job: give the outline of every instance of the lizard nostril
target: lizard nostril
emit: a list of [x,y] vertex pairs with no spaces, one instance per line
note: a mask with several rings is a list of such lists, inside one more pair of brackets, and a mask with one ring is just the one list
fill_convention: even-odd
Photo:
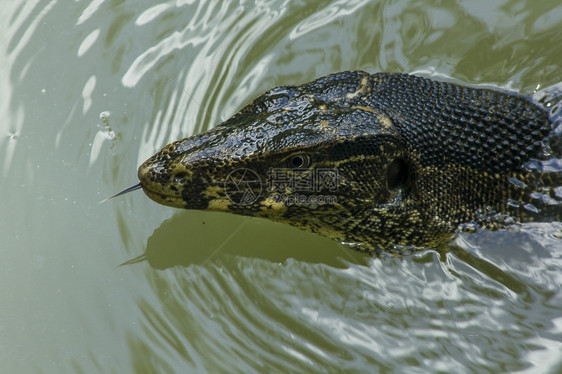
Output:
[[178,172],[173,176],[173,180],[175,184],[182,184],[186,182],[187,177],[187,173],[185,172]]

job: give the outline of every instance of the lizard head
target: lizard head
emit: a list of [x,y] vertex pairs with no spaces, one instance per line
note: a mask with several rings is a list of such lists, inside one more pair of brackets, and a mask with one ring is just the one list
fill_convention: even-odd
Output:
[[412,192],[412,176],[415,171],[390,118],[385,113],[365,104],[365,98],[373,88],[372,76],[362,72],[347,72],[324,77],[304,85],[278,87],[264,93],[225,122],[206,132],[169,144],[141,165],[137,173],[144,192],[155,202],[178,208],[221,211],[250,216],[262,217],[286,223],[342,241],[361,241],[352,234],[363,225],[371,225],[375,212],[383,210],[388,214],[402,206]]

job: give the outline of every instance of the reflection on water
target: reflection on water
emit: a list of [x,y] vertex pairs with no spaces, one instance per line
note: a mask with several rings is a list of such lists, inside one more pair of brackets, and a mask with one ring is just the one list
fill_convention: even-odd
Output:
[[[562,224],[536,223],[497,232],[462,233],[452,244],[405,258],[374,259],[345,248],[330,240],[266,221],[219,214],[174,211],[152,203],[139,192],[98,206],[97,201],[134,182],[136,166],[165,143],[215,126],[264,90],[282,84],[298,84],[332,72],[346,70],[422,72],[447,76],[469,83],[487,84],[528,92],[560,82],[561,8],[557,1],[496,0],[483,3],[422,3],[410,0],[305,2],[280,1],[167,1],[94,0],[87,2],[23,2],[10,8],[0,61],[0,112],[0,162],[3,196],[0,204],[11,216],[0,225],[7,249],[2,253],[6,270],[0,273],[11,303],[0,311],[0,361],[14,371],[103,372],[366,372],[554,372],[562,370],[562,251]],[[119,262],[141,255],[140,262],[118,267]],[[552,172],[560,172],[560,163],[551,163]],[[20,253],[24,260],[11,261]]]
[[[205,367],[226,371],[235,362],[254,368],[264,367],[298,371],[309,371],[319,367],[337,367],[343,370],[364,367],[392,370],[397,365],[412,365],[428,369],[426,362],[438,362],[452,371],[462,371],[473,364],[483,368],[502,367],[506,372],[526,369],[529,362],[540,362],[543,356],[560,348],[560,331],[556,332],[559,315],[560,295],[548,279],[559,278],[559,269],[543,266],[556,255],[559,239],[536,241],[521,232],[520,239],[543,250],[530,252],[525,248],[509,247],[513,256],[520,257],[511,264],[527,263],[526,269],[541,268],[541,274],[516,272],[500,259],[497,264],[459,248],[440,261],[436,254],[428,253],[405,259],[371,260],[367,266],[348,262],[344,268],[289,259],[282,263],[256,258],[222,257],[203,266],[183,264],[154,278],[153,285],[160,298],[160,302],[140,305],[145,314],[144,329],[151,331],[150,343],[159,346],[161,354],[150,353],[150,361],[173,362],[179,346],[185,364],[201,369]],[[143,345],[141,337],[130,337],[131,346]],[[548,334],[538,337],[538,326]],[[493,244],[503,240],[487,238]],[[557,362],[553,356],[548,362]]]
[[[156,269],[165,269],[176,266],[204,265],[216,258],[231,255],[265,259],[271,262],[282,263],[291,258],[296,260],[314,263],[322,263],[337,267],[342,267],[342,259],[354,262],[361,262],[369,256],[354,251],[326,238],[321,238],[285,225],[274,224],[275,230],[268,230],[272,223],[261,220],[249,220],[245,217],[213,213],[199,213],[185,212],[163,222],[154,232],[147,241],[147,247],[142,259],[148,260],[148,265]],[[222,229],[217,233],[217,225]],[[187,226],[194,230],[185,230]]]

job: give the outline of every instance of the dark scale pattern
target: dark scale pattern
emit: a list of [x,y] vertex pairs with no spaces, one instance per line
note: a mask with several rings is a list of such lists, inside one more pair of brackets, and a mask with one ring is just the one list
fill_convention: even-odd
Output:
[[551,126],[546,111],[530,102],[527,98],[510,93],[497,92],[485,89],[473,89],[456,85],[403,74],[375,74],[373,78],[373,91],[378,93],[370,98],[369,105],[380,108],[392,117],[409,145],[421,154],[424,166],[433,165],[442,165],[452,162],[492,173],[502,172],[506,170],[520,170],[522,163],[536,156],[541,147],[541,143],[550,132]]
[[[534,104],[526,97],[508,92],[468,87],[409,75],[381,73],[372,75],[356,70],[329,75],[299,86],[286,86],[274,88],[260,96],[225,122],[211,130],[170,144],[139,167],[139,178],[145,194],[159,203],[180,208],[213,210],[266,218],[290,224],[343,242],[355,244],[357,249],[378,252],[382,250],[394,253],[435,244],[450,237],[459,226],[470,224],[504,227],[507,213],[517,220],[562,219],[562,198],[554,192],[561,184],[560,173],[547,176],[525,170],[529,160],[538,163],[553,126],[545,109]],[[330,187],[293,190],[291,178],[312,176],[327,169],[335,176]],[[335,199],[317,203],[319,192]],[[299,171],[291,170],[291,160],[302,167]],[[279,200],[279,194],[301,200]]]

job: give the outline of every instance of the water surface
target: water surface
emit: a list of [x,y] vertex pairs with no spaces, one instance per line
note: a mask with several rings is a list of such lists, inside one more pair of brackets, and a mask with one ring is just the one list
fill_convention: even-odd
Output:
[[[266,221],[228,215],[176,210],[155,204],[138,191],[101,205],[97,202],[136,181],[136,166],[166,143],[215,126],[265,90],[277,85],[301,83],[340,70],[411,72],[448,77],[471,84],[485,84],[529,94],[562,81],[562,7],[558,1],[505,0],[449,2],[427,1],[165,1],[98,0],[65,2],[43,0],[3,4],[0,62],[0,191],[0,257],[0,367],[3,372],[420,372],[562,372],[562,223],[526,224],[506,231],[463,234],[444,247],[403,258],[374,259],[317,236]],[[117,267],[139,255],[141,262]]]

